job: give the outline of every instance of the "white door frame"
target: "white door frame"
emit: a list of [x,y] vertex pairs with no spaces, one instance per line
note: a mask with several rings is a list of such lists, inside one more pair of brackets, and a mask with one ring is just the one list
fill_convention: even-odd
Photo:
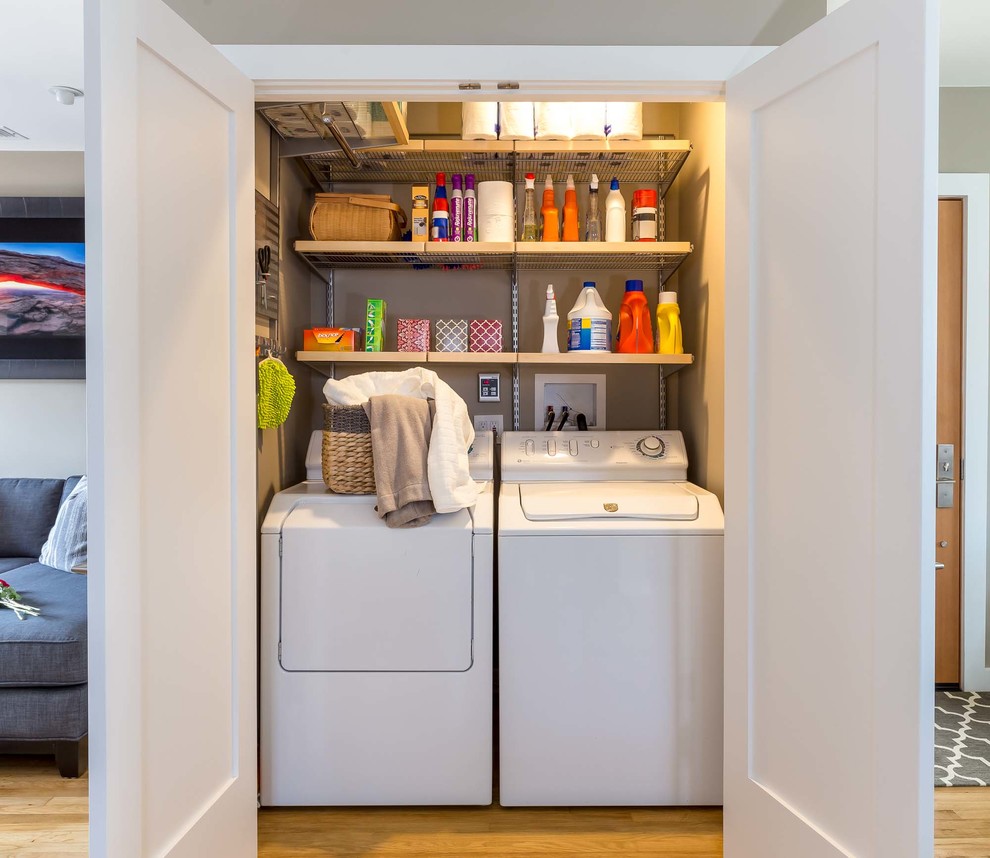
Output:
[[964,318],[962,458],[965,462],[960,496],[962,501],[961,686],[964,691],[990,691],[990,646],[988,620],[987,516],[988,512],[988,401],[990,397],[990,337],[987,332],[990,321],[990,173],[939,175],[939,198],[960,199],[964,205],[963,310]]

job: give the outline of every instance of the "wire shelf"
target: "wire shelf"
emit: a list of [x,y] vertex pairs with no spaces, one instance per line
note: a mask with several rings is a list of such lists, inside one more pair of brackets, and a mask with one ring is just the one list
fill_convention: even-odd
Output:
[[599,142],[461,141],[417,140],[403,146],[358,151],[359,164],[355,168],[341,152],[325,152],[303,158],[318,181],[327,188],[336,183],[432,183],[437,172],[474,174],[476,182],[493,180],[523,182],[527,173],[532,172],[540,179],[548,173],[561,180],[570,172],[578,183],[588,183],[593,173],[597,174],[606,193],[612,176],[622,183],[656,185],[663,197],[692,151],[689,141],[667,140]]
[[520,243],[516,245],[519,270],[535,271],[542,270],[618,270],[659,272],[661,282],[667,280],[687,258],[694,247],[688,242],[646,242],[642,243],[602,244],[597,245],[558,243]]
[[295,248],[316,270],[336,267],[358,269],[395,269],[508,270],[512,268],[514,246],[512,242],[491,244],[473,243],[460,245],[401,242],[344,242],[296,241]]

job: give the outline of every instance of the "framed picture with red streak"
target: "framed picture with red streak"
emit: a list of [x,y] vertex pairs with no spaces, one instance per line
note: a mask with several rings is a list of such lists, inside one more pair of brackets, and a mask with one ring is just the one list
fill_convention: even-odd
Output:
[[0,377],[79,377],[79,365],[85,359],[85,320],[86,300],[84,227],[82,218],[0,217]]

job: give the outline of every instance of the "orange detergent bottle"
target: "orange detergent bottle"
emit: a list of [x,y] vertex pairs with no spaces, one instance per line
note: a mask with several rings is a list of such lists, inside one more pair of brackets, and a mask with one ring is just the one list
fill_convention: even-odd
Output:
[[555,203],[555,194],[552,178],[549,174],[546,179],[541,211],[542,227],[541,240],[545,242],[560,242],[560,228],[559,211]]
[[654,341],[650,309],[643,288],[643,280],[626,280],[624,299],[620,307],[617,352],[631,354],[654,353]]
[[563,218],[562,241],[579,241],[578,207],[576,192],[573,175],[568,174],[567,179],[563,212]]

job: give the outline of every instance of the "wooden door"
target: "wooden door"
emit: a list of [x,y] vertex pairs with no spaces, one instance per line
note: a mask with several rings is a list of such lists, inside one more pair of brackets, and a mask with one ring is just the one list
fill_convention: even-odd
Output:
[[236,856],[256,855],[257,770],[254,291],[254,85],[160,0],[89,0],[86,4],[86,112],[87,378],[90,496],[89,516],[90,720],[90,854],[97,858]]
[[725,858],[930,858],[933,852],[932,721],[934,626],[934,510],[936,258],[937,7],[928,0],[852,0],[727,83],[726,215]]
[[956,684],[960,683],[961,561],[962,556],[961,529],[962,485],[959,478],[964,452],[962,448],[963,320],[963,248],[964,202],[960,199],[940,199],[938,222],[937,444],[953,444],[955,453],[954,501],[951,507],[936,509],[936,562],[945,566],[936,572],[935,680],[937,684]]

